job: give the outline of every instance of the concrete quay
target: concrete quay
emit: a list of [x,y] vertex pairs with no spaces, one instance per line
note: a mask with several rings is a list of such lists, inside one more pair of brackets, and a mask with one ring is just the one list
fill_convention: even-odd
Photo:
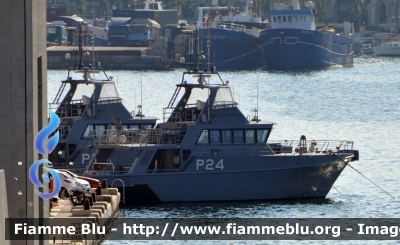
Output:
[[[49,238],[49,244],[62,244],[85,245],[91,245],[99,243],[101,240],[101,232],[106,231],[119,211],[119,205],[121,198],[121,196],[117,188],[109,188],[105,189],[101,189],[101,195],[95,195],[95,201],[90,197],[85,200],[91,199],[90,209],[86,209],[88,205],[73,206],[68,199],[59,199],[55,202],[52,202],[49,218],[49,226],[73,226],[75,229],[75,234],[71,235],[66,234],[52,235]],[[87,232],[82,232],[83,224],[84,224],[92,231],[84,230]],[[96,189],[92,188],[90,193],[96,193]]]
[[[96,66],[97,62],[101,62],[101,67],[107,70],[164,70],[169,68],[169,64],[167,56],[168,50],[168,40],[160,38],[150,47],[95,47],[87,46],[82,48],[89,53],[84,57],[85,61],[85,65],[95,63],[91,65]],[[47,65],[48,69],[67,69],[79,64],[78,53],[78,46],[51,46],[47,48]],[[70,54],[70,58],[66,60],[65,56],[68,52]]]

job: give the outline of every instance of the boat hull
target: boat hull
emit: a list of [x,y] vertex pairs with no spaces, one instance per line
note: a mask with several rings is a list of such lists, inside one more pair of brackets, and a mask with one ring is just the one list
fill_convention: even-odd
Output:
[[373,47],[373,52],[375,55],[384,56],[400,56],[400,43],[381,43],[383,44],[379,44]]
[[262,31],[260,35],[261,42],[265,53],[267,68],[277,69],[300,68],[313,67],[317,68],[322,67],[327,67],[335,65],[346,66],[352,66],[353,62],[353,40],[352,36],[342,36],[327,32],[296,29],[274,29]]
[[[94,175],[99,179],[106,179],[109,185],[116,179],[121,179],[125,184],[125,195],[126,203],[186,202],[213,201],[241,201],[312,198],[322,198],[326,196],[345,167],[346,163],[333,155],[328,155],[310,158],[309,156],[277,156],[243,158],[239,157],[224,161],[235,163],[230,166],[226,164],[224,170],[204,171],[196,171],[195,161],[183,172],[133,174],[103,175]],[[264,163],[259,162],[261,158]]]
[[221,28],[206,28],[200,30],[200,39],[202,51],[206,54],[208,53],[207,42],[210,38],[211,43],[210,48],[210,62],[212,66],[216,66],[218,70],[232,70],[255,69],[261,66],[261,50],[258,45],[259,39],[244,32],[228,30]]

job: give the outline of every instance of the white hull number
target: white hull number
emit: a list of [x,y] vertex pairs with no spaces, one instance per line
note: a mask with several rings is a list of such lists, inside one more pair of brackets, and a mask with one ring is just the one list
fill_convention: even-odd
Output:
[[215,165],[215,163],[213,159],[197,159],[196,164],[196,169],[197,171],[203,169],[210,171],[218,169],[223,170],[224,168],[223,159],[219,160]]

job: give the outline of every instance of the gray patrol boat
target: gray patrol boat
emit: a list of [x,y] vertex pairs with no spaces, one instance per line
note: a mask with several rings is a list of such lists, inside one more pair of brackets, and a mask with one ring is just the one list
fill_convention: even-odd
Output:
[[[94,135],[94,143],[92,147],[97,150],[88,161],[87,170],[83,175],[107,180],[108,185],[117,186],[123,192],[127,203],[162,202],[232,201],[316,198],[322,198],[326,196],[341,173],[350,161],[358,160],[358,151],[353,150],[353,141],[307,140],[304,135],[298,140],[288,140],[273,142],[268,142],[274,123],[261,121],[257,117],[253,120],[248,120],[239,109],[228,82],[223,80],[214,69],[199,70],[200,64],[189,64],[168,105],[164,110],[164,120],[153,129],[109,129]],[[193,54],[193,61],[205,61],[205,56],[200,54]]]
[[[85,169],[87,161],[94,152],[88,146],[93,144],[93,134],[99,134],[108,128],[114,130],[117,124],[120,129],[154,128],[157,118],[144,116],[140,108],[137,114],[132,111],[128,111],[126,107],[122,104],[122,100],[112,76],[107,75],[98,62],[92,66],[89,56],[89,52],[84,50],[82,46],[82,35],[79,35],[79,49],[75,57],[73,67],[69,68],[66,80],[62,81],[59,89],[54,100],[50,105],[50,109],[54,110],[57,115],[60,119],[60,124],[58,128],[59,134],[59,141],[54,151],[50,154],[49,159],[55,168],[71,168],[75,169],[80,168]],[[80,33],[88,26],[85,22],[80,22],[78,26],[77,32]],[[66,60],[71,59],[70,54],[66,54]]]

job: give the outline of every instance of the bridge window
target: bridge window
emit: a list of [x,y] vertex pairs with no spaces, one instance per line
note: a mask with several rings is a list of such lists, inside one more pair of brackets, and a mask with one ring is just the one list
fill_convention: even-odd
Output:
[[304,22],[307,22],[307,16],[304,16]]
[[95,125],[96,137],[97,138],[105,138],[105,125]]
[[83,138],[92,138],[93,136],[93,125],[91,124],[89,124],[86,129],[83,135]]
[[283,22],[286,22],[286,16],[283,16]]
[[273,22],[276,23],[277,21],[277,20],[276,16],[273,16]]
[[281,16],[278,16],[278,22],[281,23]]
[[222,130],[217,130],[203,130],[200,136],[197,141],[197,144],[221,144],[219,143],[228,144],[234,143],[237,144],[242,144],[244,143],[249,144],[262,143],[266,143],[270,129],[260,129],[254,130],[255,129]]
[[255,130],[245,130],[246,142],[248,144],[255,143]]
[[291,23],[292,21],[292,16],[288,16],[288,22]]
[[220,131],[218,130],[210,130],[210,143],[218,143],[222,142],[220,140]]
[[294,22],[298,22],[298,16],[294,16]]
[[257,143],[264,143],[266,142],[269,130],[257,130]]
[[303,22],[303,16],[299,16],[299,22]]
[[232,143],[232,134],[231,130],[222,130],[222,143]]
[[208,144],[209,142],[208,134],[208,130],[203,130],[197,142],[197,144]]
[[234,130],[233,133],[234,139],[234,143],[244,143],[244,139],[243,130]]

